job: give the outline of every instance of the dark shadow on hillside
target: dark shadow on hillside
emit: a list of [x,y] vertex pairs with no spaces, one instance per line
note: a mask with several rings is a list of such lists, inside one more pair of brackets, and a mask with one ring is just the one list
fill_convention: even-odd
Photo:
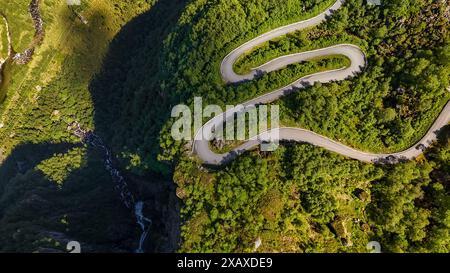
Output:
[[3,188],[3,182],[10,179],[18,174],[22,174],[32,167],[36,166],[41,161],[51,157],[54,154],[63,152],[75,147],[75,145],[66,143],[56,144],[47,144],[24,144],[14,150],[12,154],[1,164],[0,169],[0,194]]
[[68,242],[73,240],[81,242],[82,252],[132,252],[137,246],[136,239],[139,235],[135,222],[129,211],[125,208],[112,186],[109,174],[103,168],[102,159],[95,152],[88,150],[85,164],[80,168],[71,172],[60,186],[36,167],[40,163],[56,154],[66,154],[70,149],[84,147],[76,144],[60,143],[62,144],[25,144],[17,147],[0,167],[0,251],[17,252],[64,252]]
[[[17,147],[0,167],[0,251],[17,252],[64,252],[68,241],[79,241],[83,252],[133,252],[137,249],[140,232],[133,215],[123,204],[111,181],[111,176],[104,167],[102,155],[94,149],[88,148],[84,163],[81,167],[69,173],[63,184],[59,185],[36,167],[43,161],[50,158],[55,154],[64,154],[74,148],[83,148],[85,145],[64,143],[58,144],[24,144]],[[162,252],[174,251],[177,246],[170,237],[177,236],[178,221],[177,199],[164,181],[155,179],[150,181],[144,178],[126,176],[134,192],[139,192],[139,198],[145,198],[146,215],[151,215],[153,224],[146,246],[147,251]],[[148,187],[149,182],[155,183]],[[166,223],[171,220],[171,225]]]
[[448,125],[444,127],[439,131],[438,130],[437,135],[438,143],[441,145],[445,145],[448,141],[450,138],[450,125]]
[[170,116],[170,100],[161,90],[161,77],[159,73],[161,69],[163,42],[175,25],[185,5],[186,0],[160,0],[150,11],[139,16],[124,26],[111,43],[100,73],[91,82],[90,89],[95,107],[95,113],[96,133],[107,140],[114,152],[124,153],[130,157],[136,155],[140,157],[141,162],[137,169],[147,168],[156,171],[166,171],[168,167],[155,160],[159,150],[159,134],[163,125]]
[[[170,175],[170,167],[159,162],[156,157],[159,152],[159,134],[163,125],[170,117],[170,110],[171,106],[169,100],[161,91],[160,84],[160,77],[163,42],[174,27],[180,15],[186,4],[187,0],[160,0],[147,12],[137,17],[123,27],[111,43],[100,73],[94,77],[90,85],[90,89],[95,109],[95,121],[96,129],[95,133],[101,137],[111,149],[112,153],[117,156],[124,156],[119,165],[124,173],[136,190],[135,194],[145,201],[144,214],[153,220],[153,227],[147,242],[146,250],[150,252],[174,252],[178,247],[180,236],[179,206],[175,193],[175,187]],[[130,173],[125,173],[126,168],[131,169]],[[138,159],[131,162],[129,158]]]
[[[175,186],[170,177],[170,167],[159,163],[156,159],[159,147],[159,133],[170,114],[170,103],[161,91],[159,74],[163,42],[175,25],[188,0],[159,0],[149,11],[137,17],[123,27],[111,43],[100,73],[94,77],[89,87],[95,109],[95,134],[99,135],[111,149],[114,156],[139,157],[134,167],[128,172],[129,161],[121,160],[119,166],[121,172],[136,197],[144,202],[144,215],[153,221],[144,248],[145,252],[172,252],[178,249],[180,238],[180,221],[178,200],[175,194]],[[57,153],[67,153],[75,144],[25,144],[17,147],[0,166],[0,251],[26,252],[35,251],[32,246],[39,246],[41,252],[64,251],[65,243],[70,240],[80,241],[83,252],[133,252],[137,247],[140,231],[133,213],[123,205],[103,161],[103,156],[89,146],[86,158],[86,165],[73,171],[64,180],[64,184],[59,187],[43,173],[35,168],[39,163]],[[45,238],[59,242],[58,247],[50,242],[41,242]]]

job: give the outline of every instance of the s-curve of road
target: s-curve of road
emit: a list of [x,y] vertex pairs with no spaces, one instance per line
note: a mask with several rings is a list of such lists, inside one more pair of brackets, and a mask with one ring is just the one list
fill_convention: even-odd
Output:
[[275,128],[262,133],[228,153],[220,154],[215,153],[210,149],[208,140],[212,138],[215,129],[222,125],[224,121],[234,117],[235,113],[245,111],[246,107],[272,102],[287,94],[318,82],[325,83],[347,79],[362,71],[366,64],[365,55],[359,47],[348,44],[341,44],[325,48],[283,56],[272,60],[254,69],[249,73],[244,75],[235,74],[233,67],[238,58],[255,47],[263,43],[286,34],[320,24],[330,15],[341,7],[345,0],[337,0],[333,5],[316,17],[278,28],[263,34],[247,42],[235,49],[223,59],[220,70],[223,79],[228,83],[236,83],[254,78],[257,74],[268,73],[295,63],[329,55],[343,55],[349,58],[351,63],[350,67],[312,74],[302,78],[282,88],[252,99],[213,118],[201,127],[196,133],[193,145],[193,150],[206,165],[221,165],[229,162],[241,154],[253,148],[268,139],[272,139],[303,142],[318,146],[347,157],[366,162],[377,162],[396,163],[400,159],[411,160],[423,153],[424,149],[432,144],[437,139],[437,132],[450,122],[450,102],[448,102],[439,116],[423,138],[414,146],[404,151],[390,154],[377,154],[360,151],[352,148],[311,131],[299,128]]

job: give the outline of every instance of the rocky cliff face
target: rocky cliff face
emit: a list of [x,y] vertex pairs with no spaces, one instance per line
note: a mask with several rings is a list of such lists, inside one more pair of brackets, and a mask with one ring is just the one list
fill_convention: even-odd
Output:
[[161,253],[159,252],[168,253],[176,251],[179,247],[180,239],[180,214],[179,216],[180,203],[175,193],[176,188],[173,181],[158,177],[141,177],[133,176],[129,179],[139,193],[141,200],[145,202],[144,211],[144,215],[152,220],[152,225],[147,239],[145,245],[145,250],[148,252]]

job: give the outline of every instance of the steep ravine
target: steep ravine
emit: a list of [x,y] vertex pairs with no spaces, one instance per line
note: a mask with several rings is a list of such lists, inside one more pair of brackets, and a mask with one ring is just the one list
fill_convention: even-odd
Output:
[[[133,184],[135,184],[133,188],[121,173],[114,162],[114,158],[110,150],[99,136],[95,134],[91,131],[82,129],[78,123],[73,123],[68,126],[68,130],[78,137],[84,143],[93,149],[97,150],[102,154],[105,168],[110,174],[116,191],[125,207],[134,215],[137,227],[140,228],[141,234],[137,242],[136,253],[153,252],[172,252],[176,250],[178,246],[179,228],[178,211],[178,202],[175,195],[171,194],[173,190],[168,190],[166,185],[160,181],[152,182],[145,181],[141,183],[136,179]],[[159,200],[143,200],[141,196],[164,196],[167,195],[167,204],[163,206]],[[152,230],[154,224],[153,215],[157,226],[153,235]],[[140,190],[138,184],[142,184]],[[147,210],[146,206],[151,206]]]

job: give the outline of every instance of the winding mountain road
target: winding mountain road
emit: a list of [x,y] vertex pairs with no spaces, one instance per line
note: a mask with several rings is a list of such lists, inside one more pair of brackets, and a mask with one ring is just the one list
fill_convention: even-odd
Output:
[[291,32],[301,30],[319,24],[335,11],[341,7],[345,0],[337,0],[333,5],[316,17],[278,28],[261,35],[245,43],[232,51],[223,59],[220,70],[223,79],[228,83],[236,83],[252,79],[260,73],[268,73],[298,62],[309,60],[314,58],[332,55],[343,55],[349,58],[352,63],[349,67],[312,74],[302,78],[282,88],[250,100],[211,119],[196,132],[193,144],[193,150],[204,163],[210,165],[221,165],[231,161],[241,154],[268,140],[282,140],[303,142],[318,146],[347,157],[366,162],[373,162],[396,163],[400,160],[411,160],[422,154],[425,148],[429,146],[436,140],[438,131],[450,123],[450,102],[448,102],[439,116],[423,138],[416,145],[402,152],[387,154],[366,153],[352,148],[311,131],[299,128],[277,128],[266,131],[251,139],[228,153],[222,154],[213,153],[209,146],[209,141],[213,136],[215,129],[222,125],[225,121],[246,110],[246,108],[275,101],[281,97],[317,82],[326,83],[347,79],[362,71],[367,64],[364,53],[359,47],[348,44],[341,44],[321,49],[283,56],[272,60],[259,67],[253,69],[250,73],[243,75],[236,74],[232,68],[238,58],[258,45]]

